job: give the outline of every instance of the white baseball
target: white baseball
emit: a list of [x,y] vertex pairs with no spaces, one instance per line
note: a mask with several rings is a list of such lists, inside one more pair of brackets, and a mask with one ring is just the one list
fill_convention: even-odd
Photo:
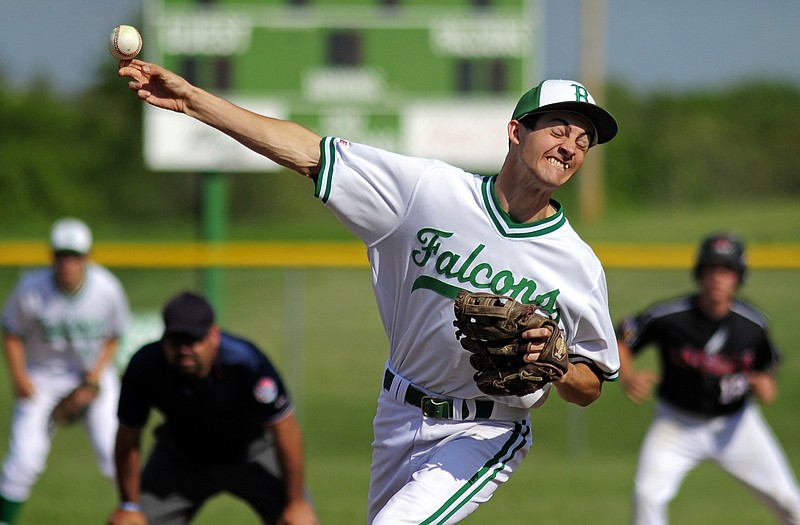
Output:
[[127,60],[132,59],[138,55],[142,48],[142,38],[139,32],[135,27],[127,25],[119,25],[114,28],[109,37],[108,46],[110,53],[116,58],[120,60]]

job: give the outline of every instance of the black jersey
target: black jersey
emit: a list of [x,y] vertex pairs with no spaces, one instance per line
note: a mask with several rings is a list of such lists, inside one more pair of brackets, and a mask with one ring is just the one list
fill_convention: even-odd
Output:
[[151,408],[155,408],[162,414],[164,422],[157,434],[166,433],[169,440],[177,445],[184,454],[201,463],[213,463],[243,459],[250,444],[264,435],[264,424],[280,419],[290,412],[291,406],[288,394],[279,375],[269,360],[254,344],[222,332],[218,355],[209,375],[201,379],[181,376],[168,365],[161,341],[145,345],[132,356],[123,377],[118,413],[120,423],[131,428],[143,428],[148,420]]
[[710,319],[699,309],[696,296],[688,296],[657,304],[637,316],[626,318],[618,328],[618,336],[636,353],[651,343],[659,348],[662,376],[658,392],[660,398],[671,404],[694,413],[710,416],[729,414],[742,408],[751,392],[744,373],[769,370],[778,363],[779,355],[767,332],[768,324],[764,315],[742,300],[736,299],[728,315],[719,320]]

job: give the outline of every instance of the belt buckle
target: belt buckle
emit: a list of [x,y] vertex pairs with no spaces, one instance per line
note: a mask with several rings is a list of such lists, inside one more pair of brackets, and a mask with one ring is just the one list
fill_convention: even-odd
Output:
[[430,396],[423,396],[421,400],[421,408],[424,415],[432,418],[441,419],[452,419],[453,415],[453,411],[452,402],[448,399],[438,398]]

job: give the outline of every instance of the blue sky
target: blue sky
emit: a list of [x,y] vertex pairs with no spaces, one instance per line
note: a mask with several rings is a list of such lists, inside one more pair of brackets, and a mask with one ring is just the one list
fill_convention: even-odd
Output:
[[[800,0],[606,0],[606,64],[609,77],[625,80],[636,91],[660,90],[711,89],[755,78],[776,79],[800,84]],[[142,0],[0,0],[0,70],[6,84],[21,88],[35,76],[46,76],[54,86],[68,92],[78,90],[95,80],[104,60],[114,63],[105,46],[108,33],[117,23],[138,23]],[[544,77],[579,79],[580,0],[539,0],[544,8],[545,53],[541,69]]]
[[[800,84],[800,0],[606,0],[606,59],[608,76],[625,80],[637,90],[715,88],[729,83],[757,79],[778,79]],[[559,52],[553,48],[558,45],[559,24],[564,23],[563,32],[578,38],[579,28],[568,17],[577,15],[579,0],[545,0],[548,40],[546,76],[569,75],[577,70],[577,48]]]

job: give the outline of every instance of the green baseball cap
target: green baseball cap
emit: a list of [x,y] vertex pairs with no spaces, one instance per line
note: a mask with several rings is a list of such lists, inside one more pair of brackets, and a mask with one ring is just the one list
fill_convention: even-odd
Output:
[[559,80],[549,79],[543,81],[523,95],[517,103],[512,116],[512,120],[519,120],[528,115],[560,110],[577,113],[589,120],[595,129],[595,139],[593,145],[605,143],[611,140],[617,134],[618,128],[616,121],[610,113],[596,104],[589,92],[581,83],[570,80]]

